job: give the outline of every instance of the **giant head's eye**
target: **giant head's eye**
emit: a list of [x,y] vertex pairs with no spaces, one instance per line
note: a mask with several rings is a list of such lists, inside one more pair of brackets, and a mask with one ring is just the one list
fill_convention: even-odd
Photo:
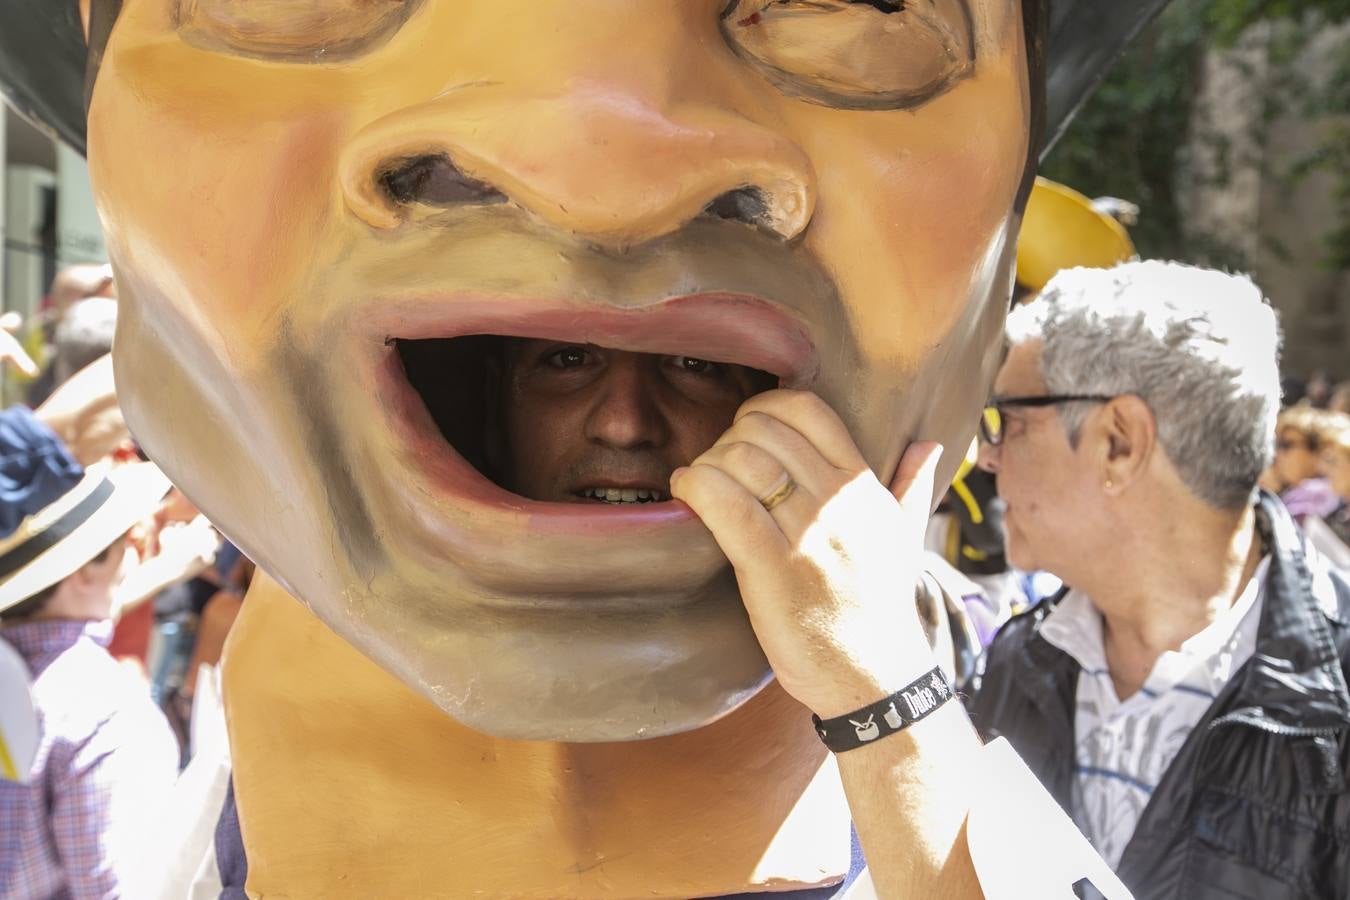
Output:
[[974,61],[974,45],[970,15],[965,0],[731,0],[722,15],[722,29],[732,49],[761,69],[782,91],[806,100],[840,108],[857,109],[902,108],[916,106],[940,94],[971,72]]
[[265,59],[302,62],[319,62],[341,59],[370,49],[396,32],[421,0],[179,0],[178,31],[184,40],[203,49]]

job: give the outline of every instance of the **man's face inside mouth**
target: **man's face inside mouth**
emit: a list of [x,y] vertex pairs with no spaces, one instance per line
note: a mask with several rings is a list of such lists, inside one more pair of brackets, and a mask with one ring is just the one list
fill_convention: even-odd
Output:
[[1029,108],[1025,43],[1017,4],[1004,0],[735,0],[615,3],[610,0],[256,0],[125,0],[99,66],[88,119],[91,170],[122,298],[115,357],[128,421],[149,454],[236,543],[348,642],[465,724],[508,738],[627,740],[699,728],[753,696],[770,678],[723,555],[701,522],[667,495],[669,474],[713,443],[745,397],[774,385],[815,391],[838,411],[865,457],[885,481],[913,438],[966,446],[996,364],[1010,285],[1015,198],[1027,167]]
[[670,501],[669,477],[676,468],[689,464],[729,427],[738,406],[752,395],[775,386],[774,377],[740,365],[711,362],[691,357],[633,353],[594,346],[519,339],[507,343],[500,404],[503,438],[503,486],[531,500],[578,503],[645,504]]

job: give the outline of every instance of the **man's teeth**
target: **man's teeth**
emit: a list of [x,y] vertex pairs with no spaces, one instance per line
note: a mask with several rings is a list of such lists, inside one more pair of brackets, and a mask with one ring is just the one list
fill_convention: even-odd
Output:
[[662,502],[670,499],[668,494],[662,491],[651,489],[589,488],[580,492],[580,496],[586,499],[593,499],[609,503],[639,503]]

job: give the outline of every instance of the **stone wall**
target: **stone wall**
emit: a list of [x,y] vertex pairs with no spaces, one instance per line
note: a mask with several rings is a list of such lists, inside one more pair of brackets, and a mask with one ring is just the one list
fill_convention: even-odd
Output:
[[1329,267],[1325,239],[1338,222],[1336,189],[1350,173],[1322,169],[1296,179],[1289,175],[1298,162],[1323,143],[1339,123],[1326,118],[1310,119],[1300,107],[1299,79],[1316,86],[1332,75],[1338,58],[1350,52],[1350,24],[1332,28],[1266,24],[1253,28],[1231,49],[1208,52],[1201,68],[1201,80],[1177,188],[1188,238],[1209,249],[1207,263],[1247,268],[1280,310],[1285,334],[1284,371],[1304,377],[1321,368],[1334,379],[1350,379],[1350,271]]

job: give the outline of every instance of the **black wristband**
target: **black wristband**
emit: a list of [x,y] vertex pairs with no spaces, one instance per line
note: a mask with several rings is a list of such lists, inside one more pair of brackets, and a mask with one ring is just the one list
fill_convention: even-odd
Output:
[[826,720],[813,714],[812,720],[821,739],[832,752],[839,753],[854,749],[900,731],[926,717],[949,701],[954,694],[940,666],[935,666],[931,671],[890,696],[850,713]]

